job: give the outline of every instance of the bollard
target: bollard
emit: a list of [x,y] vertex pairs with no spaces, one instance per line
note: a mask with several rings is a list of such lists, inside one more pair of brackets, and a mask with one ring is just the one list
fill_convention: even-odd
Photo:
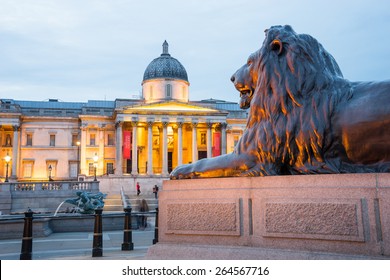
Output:
[[95,209],[95,218],[94,229],[93,244],[92,257],[102,257],[103,253],[103,249],[102,222],[102,213],[103,209],[99,208],[101,209]]
[[131,214],[132,208],[128,207],[127,207],[124,209],[125,213],[124,228],[124,233],[122,247],[122,251],[127,251],[132,250],[134,249],[134,245],[132,241],[132,224]]
[[20,256],[20,260],[31,260],[32,258],[32,247],[33,235],[32,237],[33,231],[33,222],[32,224],[33,217],[33,213],[31,209],[29,208],[27,212],[25,212],[24,224],[24,228],[23,235],[21,252]]
[[158,215],[159,217],[158,212],[158,208],[156,208],[155,226],[155,230],[154,235],[153,244],[156,244],[158,241]]

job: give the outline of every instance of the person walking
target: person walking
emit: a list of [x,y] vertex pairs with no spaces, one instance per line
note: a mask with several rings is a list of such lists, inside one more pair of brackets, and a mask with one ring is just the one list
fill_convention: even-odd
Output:
[[140,213],[137,220],[138,226],[138,228],[144,230],[147,226],[147,213],[145,212],[149,212],[149,208],[147,203],[145,199],[142,199],[140,203],[139,201],[139,211]]
[[153,189],[153,192],[155,196],[155,199],[157,199],[157,196],[159,189],[157,185],[155,185]]
[[137,182],[136,186],[137,196],[139,196],[141,192],[141,188],[139,182]]

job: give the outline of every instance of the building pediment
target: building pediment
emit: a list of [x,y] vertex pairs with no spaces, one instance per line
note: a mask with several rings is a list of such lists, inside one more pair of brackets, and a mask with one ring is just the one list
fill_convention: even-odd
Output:
[[193,105],[191,104],[174,101],[169,101],[167,102],[163,102],[148,104],[137,105],[125,107],[121,110],[121,113],[126,114],[187,114],[196,115],[200,114],[201,115],[205,114],[210,115],[226,115],[227,112],[219,110],[204,106]]

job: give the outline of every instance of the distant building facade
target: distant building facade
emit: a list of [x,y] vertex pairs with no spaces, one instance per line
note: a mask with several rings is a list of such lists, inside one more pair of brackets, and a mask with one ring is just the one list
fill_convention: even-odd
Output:
[[[189,83],[187,73],[183,65],[168,53],[168,43],[164,41],[162,54],[151,62],[145,70],[142,85],[142,97],[138,99],[118,99],[114,101],[62,102],[52,98],[47,101],[25,101],[4,98],[0,100],[0,155],[1,161],[0,176],[5,179],[7,170],[9,179],[23,181],[46,180],[50,177],[56,180],[73,180],[81,176],[94,176],[95,169],[97,176],[146,176],[166,178],[175,167],[181,164],[193,162],[199,159],[212,157],[232,152],[246,125],[247,113],[236,103],[212,99],[197,101],[189,101]],[[8,163],[4,160],[8,154],[12,160]]]

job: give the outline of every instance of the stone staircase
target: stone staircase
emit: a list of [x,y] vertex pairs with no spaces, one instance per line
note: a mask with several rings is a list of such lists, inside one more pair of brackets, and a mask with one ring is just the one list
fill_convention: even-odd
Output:
[[139,211],[139,204],[142,199],[145,199],[148,205],[149,209],[149,211],[155,211],[155,210],[158,206],[158,200],[154,198],[154,195],[139,195],[141,196],[133,195],[125,195],[126,199],[127,206],[132,208],[132,211],[136,211],[135,212]]
[[[128,207],[131,207],[133,212],[137,212],[139,209],[139,204],[142,199],[145,199],[149,207],[150,212],[151,211],[155,211],[155,210],[158,206],[158,200],[154,198],[154,195],[139,195],[141,196],[133,195],[124,195],[126,203]],[[104,201],[105,203],[103,210],[105,212],[123,212],[124,207],[121,194],[108,194]]]

